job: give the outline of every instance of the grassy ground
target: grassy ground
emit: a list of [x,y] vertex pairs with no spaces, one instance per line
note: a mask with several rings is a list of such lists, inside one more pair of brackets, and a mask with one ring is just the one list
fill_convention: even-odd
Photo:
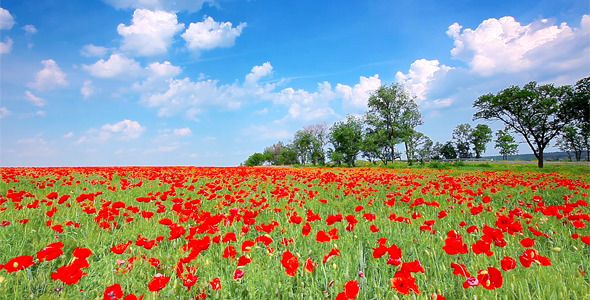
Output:
[[[452,299],[590,299],[590,247],[581,237],[590,236],[589,198],[590,184],[587,166],[547,165],[542,173],[530,165],[476,164],[411,167],[396,163],[388,168],[204,168],[179,167],[159,168],[2,168],[0,197],[0,265],[20,255],[33,255],[35,264],[20,271],[0,270],[0,299],[101,299],[106,288],[119,283],[124,295],[131,294],[148,298],[184,299],[201,296],[216,299],[335,299],[347,282],[356,281],[360,288],[356,299],[430,298],[439,295]],[[502,272],[502,286],[487,290],[481,284],[464,289],[465,276],[453,274],[452,263],[463,264],[472,277],[484,276],[490,266]],[[63,266],[74,263],[75,248],[89,248],[92,252],[79,280],[71,284],[51,277]],[[48,244],[63,241],[63,253],[51,261],[39,261],[36,254]],[[388,247],[398,246],[402,253],[400,265],[388,264],[389,254],[375,258],[381,240]],[[466,253],[450,254],[444,250],[449,235],[460,234]],[[533,238],[536,257],[528,268],[519,259],[528,249],[520,243],[525,238]],[[392,286],[392,279],[408,275],[415,280],[416,288],[406,292]],[[500,246],[485,237],[484,228],[489,226],[501,232],[506,245]],[[296,272],[290,276],[282,259],[287,250],[296,257]],[[150,292],[149,285],[158,273],[171,279],[160,290]],[[189,267],[198,278],[188,290],[183,284]],[[504,271],[500,260],[508,256],[516,260],[516,268]],[[476,254],[474,246],[479,241],[488,246],[493,254]],[[206,239],[211,239],[199,254],[187,261],[188,254]],[[406,272],[403,266],[418,261],[424,271]],[[110,248],[130,242],[123,254],[115,254]],[[308,258],[318,265],[308,273],[303,266]],[[142,245],[140,236],[156,243],[149,249]],[[329,241],[319,242],[318,236],[331,230]],[[503,228],[502,215],[517,229]],[[213,289],[211,282],[218,277],[222,289]],[[251,259],[250,263],[239,267],[241,256]],[[537,257],[546,257],[552,263],[544,266]],[[55,231],[54,225],[63,225],[63,232]],[[255,242],[250,248],[242,248],[247,241]],[[325,259],[335,248],[339,254]],[[243,277],[234,279],[239,270],[244,272]],[[179,262],[183,262],[184,272],[179,271]],[[59,204],[62,195],[71,195]],[[237,237],[223,241],[228,234]],[[310,227],[308,235],[304,235],[306,225]],[[83,194],[93,197],[80,200]]]

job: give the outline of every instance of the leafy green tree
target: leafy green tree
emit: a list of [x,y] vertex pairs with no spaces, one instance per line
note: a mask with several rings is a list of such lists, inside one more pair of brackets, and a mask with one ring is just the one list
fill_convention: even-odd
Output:
[[299,164],[297,152],[292,144],[288,144],[283,147],[278,157],[278,164],[281,165],[292,165]]
[[491,128],[487,125],[483,124],[478,124],[472,132],[471,137],[471,142],[477,158],[481,158],[481,154],[486,151],[486,144],[492,141],[492,132]]
[[319,122],[318,124],[307,126],[295,133],[293,144],[294,148],[297,153],[299,161],[303,164],[311,162],[315,165],[325,163],[325,153],[324,149],[326,145],[327,137],[327,125]]
[[278,165],[279,163],[279,157],[281,153],[285,148],[284,142],[280,141],[279,142],[265,148],[263,153],[265,157],[265,161],[269,162],[272,165]]
[[507,160],[509,155],[513,155],[518,153],[518,145],[515,141],[514,136],[510,135],[507,129],[505,130],[498,130],[496,134],[495,147],[503,157],[503,160]]
[[334,124],[330,129],[330,136],[329,140],[333,147],[330,152],[330,156],[334,162],[340,165],[343,162],[350,166],[354,166],[357,156],[361,150],[363,138],[362,137],[362,122],[353,116],[348,115],[345,121],[341,121]]
[[569,160],[572,161],[571,153],[573,152],[576,161],[580,161],[584,150],[584,144],[583,133],[578,131],[578,127],[574,126],[565,126],[563,130],[562,134],[557,137],[556,145],[561,150],[566,152]]
[[573,99],[575,104],[574,115],[575,130],[579,133],[582,144],[583,151],[585,151],[587,161],[590,161],[590,76],[582,79],[577,82],[574,89]]
[[420,161],[422,163],[425,161],[433,159],[436,155],[434,151],[434,144],[432,140],[427,136],[423,134],[418,144],[417,151],[416,150],[417,157]]
[[453,130],[453,134],[452,136],[455,143],[456,148],[459,159],[464,158],[470,158],[471,156],[470,148],[473,130],[470,124],[464,123],[459,125]]
[[294,149],[296,152],[299,160],[301,164],[305,164],[310,160],[313,147],[313,137],[311,132],[304,130],[300,130],[295,133],[293,143]]
[[247,167],[248,166],[259,166],[263,164],[265,160],[265,158],[264,154],[260,153],[257,152],[248,157],[248,158],[245,163]]
[[416,103],[407,90],[400,83],[395,83],[390,86],[382,86],[369,97],[368,104],[368,109],[366,121],[368,126],[382,138],[381,145],[388,154],[389,157],[385,159],[385,163],[395,160],[396,155],[395,145],[401,142],[405,142],[407,147],[407,143],[413,129],[417,126],[423,123],[422,118]]
[[440,155],[446,159],[453,159],[457,158],[457,153],[454,146],[452,141],[447,141],[440,149]]
[[530,82],[522,87],[512,86],[501,91],[494,95],[490,93],[481,96],[472,104],[477,110],[473,119],[499,120],[505,123],[506,127],[522,135],[538,160],[538,167],[542,169],[544,151],[547,146],[574,118],[575,114],[571,111],[576,108],[572,98],[573,90],[571,86],[556,87],[551,84],[538,86],[536,82]]

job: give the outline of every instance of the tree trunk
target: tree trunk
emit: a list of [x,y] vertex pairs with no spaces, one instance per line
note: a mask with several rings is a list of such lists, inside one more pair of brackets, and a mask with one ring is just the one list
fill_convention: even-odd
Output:
[[543,168],[543,150],[540,150],[538,154],[538,166],[539,168]]

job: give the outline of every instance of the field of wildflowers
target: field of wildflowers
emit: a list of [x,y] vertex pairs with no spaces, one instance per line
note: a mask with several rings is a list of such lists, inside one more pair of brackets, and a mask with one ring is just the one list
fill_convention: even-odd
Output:
[[317,168],[103,167],[65,168],[1,168],[0,205],[0,295],[9,299],[61,298],[66,299],[372,299],[418,298],[439,299],[590,299],[590,211],[589,207],[590,175],[509,171],[472,171],[427,169],[337,168]]

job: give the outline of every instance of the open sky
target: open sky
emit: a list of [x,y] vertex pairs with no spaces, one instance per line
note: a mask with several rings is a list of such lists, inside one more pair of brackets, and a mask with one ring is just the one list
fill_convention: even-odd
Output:
[[[478,124],[486,121],[472,121],[472,103],[480,95],[533,81],[559,85],[572,84],[590,74],[590,2],[577,0],[469,1],[408,0],[336,1],[210,0],[3,0],[0,9],[0,166],[175,165],[229,166],[241,164],[249,155],[279,141],[290,142],[295,132],[307,125],[324,122],[330,125],[350,114],[364,114],[369,95],[381,85],[402,82],[417,98],[425,124],[416,128],[435,141],[444,142],[451,139],[453,129],[460,123]],[[485,156],[498,153],[490,142]],[[503,128],[502,123],[487,123],[495,130]],[[520,153],[531,153],[528,147],[522,145]]]

